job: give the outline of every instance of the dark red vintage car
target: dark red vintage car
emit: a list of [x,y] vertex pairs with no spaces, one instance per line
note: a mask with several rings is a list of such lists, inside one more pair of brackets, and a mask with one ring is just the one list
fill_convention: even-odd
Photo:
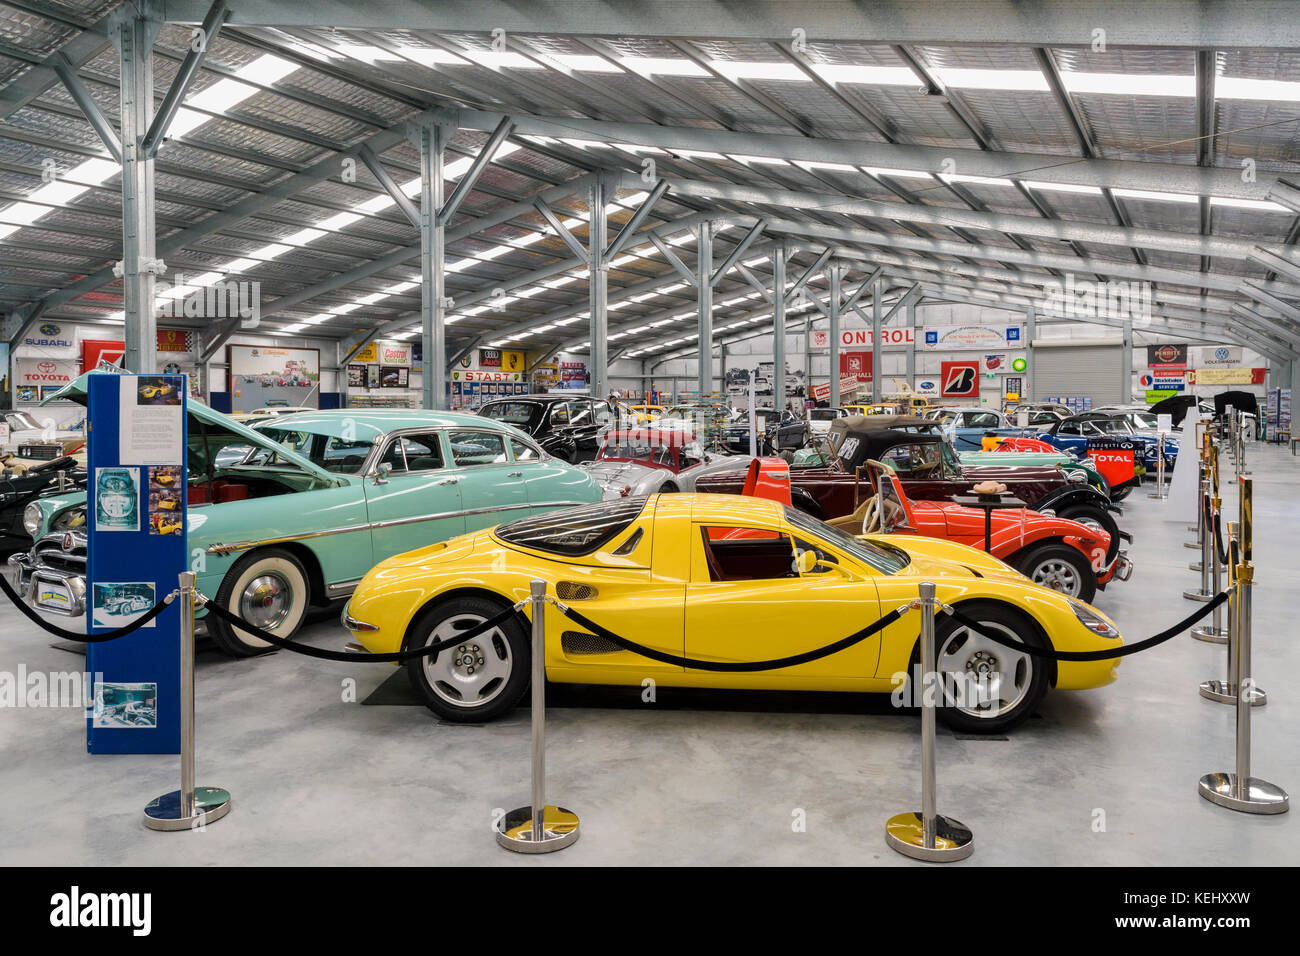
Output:
[[[970,494],[976,484],[991,479],[1007,485],[1007,494],[1021,500],[1032,510],[1054,512],[1057,516],[1103,529],[1110,537],[1107,564],[1117,557],[1122,538],[1132,539],[1121,532],[1111,511],[1118,511],[1102,493],[1087,484],[1080,472],[1074,477],[1057,467],[996,466],[963,466],[949,444],[940,435],[876,429],[860,424],[867,419],[858,416],[833,422],[828,440],[835,456],[830,464],[807,467],[791,465],[791,487],[807,493],[821,511],[811,511],[806,498],[795,504],[824,520],[850,515],[873,490],[866,473],[859,468],[870,459],[886,462],[895,470],[910,500],[948,501],[956,494]],[[702,493],[741,493],[745,474],[737,470],[698,478],[695,490]]]

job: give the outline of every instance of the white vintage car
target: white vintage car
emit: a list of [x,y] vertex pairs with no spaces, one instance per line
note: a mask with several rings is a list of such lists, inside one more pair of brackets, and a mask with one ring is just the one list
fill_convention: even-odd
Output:
[[662,492],[692,492],[699,477],[723,471],[743,470],[750,462],[750,457],[705,451],[691,431],[677,428],[640,427],[608,431],[603,437],[596,459],[578,465],[599,483],[605,499],[646,495]]

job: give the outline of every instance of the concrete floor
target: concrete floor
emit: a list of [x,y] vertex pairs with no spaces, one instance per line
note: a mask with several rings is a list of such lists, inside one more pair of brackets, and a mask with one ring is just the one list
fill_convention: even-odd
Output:
[[[369,706],[342,702],[342,681],[354,677],[361,701],[395,675],[388,665],[340,665],[283,653],[234,662],[203,649],[198,668],[198,783],[231,789],[235,810],[202,834],[147,832],[139,820],[146,801],[177,786],[177,757],[87,756],[83,722],[76,710],[0,711],[0,863],[5,864],[658,864],[918,865],[885,848],[882,824],[893,813],[919,808],[919,717],[890,710],[887,700],[836,695],[709,694],[660,691],[658,704],[641,704],[638,690],[553,688],[548,716],[548,796],[580,813],[584,835],[574,847],[552,857],[526,858],[496,848],[491,831],[493,810],[528,803],[528,710],[486,726],[445,725],[420,706]],[[1261,818],[1218,808],[1197,797],[1197,779],[1206,772],[1232,769],[1234,710],[1199,698],[1197,683],[1223,673],[1225,649],[1183,637],[1126,661],[1117,684],[1090,692],[1050,694],[1039,715],[1004,739],[957,739],[940,728],[939,809],[973,828],[977,851],[960,866],[1007,865],[1300,864],[1300,812]],[[1277,447],[1249,446],[1256,484],[1255,672],[1270,701],[1254,719],[1254,773],[1300,795],[1300,643],[1295,640],[1300,527],[1300,461]],[[1103,593],[1098,601],[1133,641],[1163,629],[1197,607],[1180,596],[1200,578],[1188,569],[1186,519],[1169,523],[1144,491],[1131,496],[1122,525],[1136,534],[1134,578]],[[6,606],[0,608],[0,670],[65,670],[82,666]],[[303,631],[304,640],[337,648],[344,641],[332,613]],[[380,694],[401,699],[400,674]],[[791,827],[800,810],[807,819],[804,833]]]

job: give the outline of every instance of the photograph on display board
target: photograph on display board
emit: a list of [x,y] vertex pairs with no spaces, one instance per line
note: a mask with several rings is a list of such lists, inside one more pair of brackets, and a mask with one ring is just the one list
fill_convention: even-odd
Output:
[[100,681],[95,684],[92,714],[92,726],[99,728],[134,729],[152,729],[157,727],[157,684],[152,682],[129,683]]
[[[39,399],[43,402],[51,398],[61,390],[65,386],[54,385],[49,386],[40,386]],[[69,401],[65,399],[60,402],[66,402]]]
[[154,534],[179,534],[183,527],[183,504],[181,498],[183,491],[181,469],[177,466],[152,466],[148,468],[149,518],[149,533]]
[[351,388],[361,388],[366,386],[367,382],[367,366],[359,364],[349,364],[347,367],[347,385]]
[[366,388],[375,388],[379,387],[379,367],[376,365],[368,365],[366,375]]
[[39,386],[19,386],[16,391],[16,401],[20,403],[35,403],[40,400]]
[[133,532],[140,530],[139,504],[140,496],[138,472],[135,468],[110,467],[97,469],[94,486],[96,529],[100,531]]
[[385,367],[380,368],[380,383],[382,387],[408,388],[409,383],[409,368],[404,366],[396,367]]
[[[118,628],[130,623],[151,609],[157,600],[153,582],[94,582],[92,586],[92,622],[95,627]],[[154,627],[157,621],[149,621],[144,627]]]
[[318,349],[232,345],[227,347],[232,405],[233,412],[245,412],[270,406],[319,407],[320,379],[320,354]]
[[181,379],[177,376],[140,376],[137,386],[137,404],[152,406],[164,405],[169,406],[181,405],[183,400]]

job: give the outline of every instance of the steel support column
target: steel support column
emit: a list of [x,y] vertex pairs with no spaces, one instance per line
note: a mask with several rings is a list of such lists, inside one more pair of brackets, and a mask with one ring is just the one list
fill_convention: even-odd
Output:
[[917,298],[912,298],[908,303],[906,307],[907,325],[910,332],[909,340],[906,346],[906,376],[909,387],[915,389],[916,369],[916,346],[915,342],[917,329],[916,316]]
[[1123,342],[1120,375],[1121,383],[1120,404],[1127,404],[1132,401],[1133,325],[1131,319],[1124,319],[1122,328]]
[[590,188],[588,253],[589,297],[589,323],[590,393],[597,398],[608,397],[608,260],[604,251],[608,248],[607,207],[613,192],[605,175],[597,175]]
[[828,370],[830,390],[829,403],[830,407],[839,407],[841,403],[840,380],[840,336],[842,264],[837,260],[832,260],[828,270],[829,295],[828,300],[829,334],[829,366]]
[[771,253],[773,268],[773,359],[774,363],[773,406],[779,413],[786,406],[786,299],[785,295],[786,273],[786,252],[784,243],[778,243]]
[[1026,364],[1021,401],[1031,400],[1034,396],[1033,386],[1034,364],[1034,347],[1036,336],[1036,309],[1031,306],[1025,310],[1025,358]]
[[706,221],[700,224],[697,231],[697,254],[698,332],[697,345],[699,358],[697,376],[698,399],[704,402],[712,390],[713,292],[713,223]]
[[123,238],[121,267],[124,305],[124,367],[135,372],[154,372],[157,367],[156,349],[157,343],[154,303],[156,255],[154,163],[144,152],[140,144],[150,125],[153,107],[153,72],[152,47],[162,22],[149,14],[133,15],[124,9],[111,20],[110,39],[119,52]]
[[881,278],[877,277],[872,290],[872,403],[881,403],[882,387],[882,362],[883,356],[882,345],[881,296],[883,291]]
[[445,255],[446,229],[438,214],[444,203],[444,148],[450,132],[441,125],[419,127],[414,133],[419,145],[421,177],[421,200],[419,212],[419,226],[421,241],[421,332],[423,363],[422,386],[422,406],[427,409],[445,409],[448,405],[446,359],[446,316],[449,306],[446,293]]

